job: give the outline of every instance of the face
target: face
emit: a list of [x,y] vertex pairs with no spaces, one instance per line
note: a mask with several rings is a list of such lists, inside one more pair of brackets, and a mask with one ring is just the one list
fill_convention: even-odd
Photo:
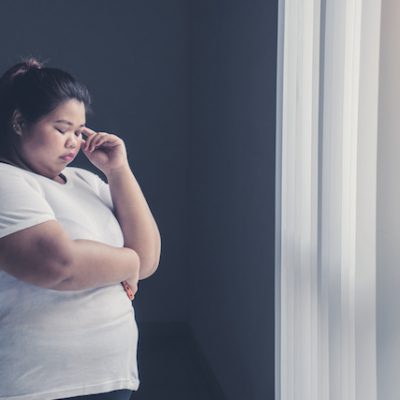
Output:
[[[75,158],[80,149],[82,141],[82,131],[85,124],[85,104],[75,99],[70,99],[59,105],[53,112],[48,114],[36,123],[28,128],[22,129],[18,149],[20,155],[24,162],[35,172],[53,179]],[[68,153],[73,153],[72,158],[64,158]]]

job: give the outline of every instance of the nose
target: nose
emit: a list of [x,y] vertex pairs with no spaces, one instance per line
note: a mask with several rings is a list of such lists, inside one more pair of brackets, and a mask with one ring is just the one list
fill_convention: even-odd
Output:
[[70,135],[68,139],[67,138],[67,143],[69,148],[75,148],[77,145],[78,139],[75,135],[74,133],[71,137]]

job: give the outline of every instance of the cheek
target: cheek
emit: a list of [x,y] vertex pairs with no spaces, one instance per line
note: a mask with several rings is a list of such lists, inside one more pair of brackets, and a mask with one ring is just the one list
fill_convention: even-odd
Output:
[[29,147],[30,150],[38,150],[42,149],[47,148],[52,141],[51,137],[47,135],[31,135],[24,140],[24,145],[25,147]]
[[54,151],[58,151],[63,145],[64,141],[62,135],[50,134],[42,135],[35,137],[35,140],[31,142],[29,147],[33,150],[42,153],[50,153]]

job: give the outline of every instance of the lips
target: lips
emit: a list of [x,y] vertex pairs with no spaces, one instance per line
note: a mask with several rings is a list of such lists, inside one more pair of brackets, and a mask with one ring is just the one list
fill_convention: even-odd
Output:
[[76,153],[72,152],[65,154],[60,157],[63,158],[65,160],[70,160],[74,158]]

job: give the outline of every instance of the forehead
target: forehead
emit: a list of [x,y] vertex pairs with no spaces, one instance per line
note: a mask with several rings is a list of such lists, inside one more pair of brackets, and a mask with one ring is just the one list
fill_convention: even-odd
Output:
[[74,125],[81,126],[85,124],[85,108],[84,103],[74,99],[70,99],[62,103],[54,110],[45,117],[47,121],[63,123],[70,125]]

